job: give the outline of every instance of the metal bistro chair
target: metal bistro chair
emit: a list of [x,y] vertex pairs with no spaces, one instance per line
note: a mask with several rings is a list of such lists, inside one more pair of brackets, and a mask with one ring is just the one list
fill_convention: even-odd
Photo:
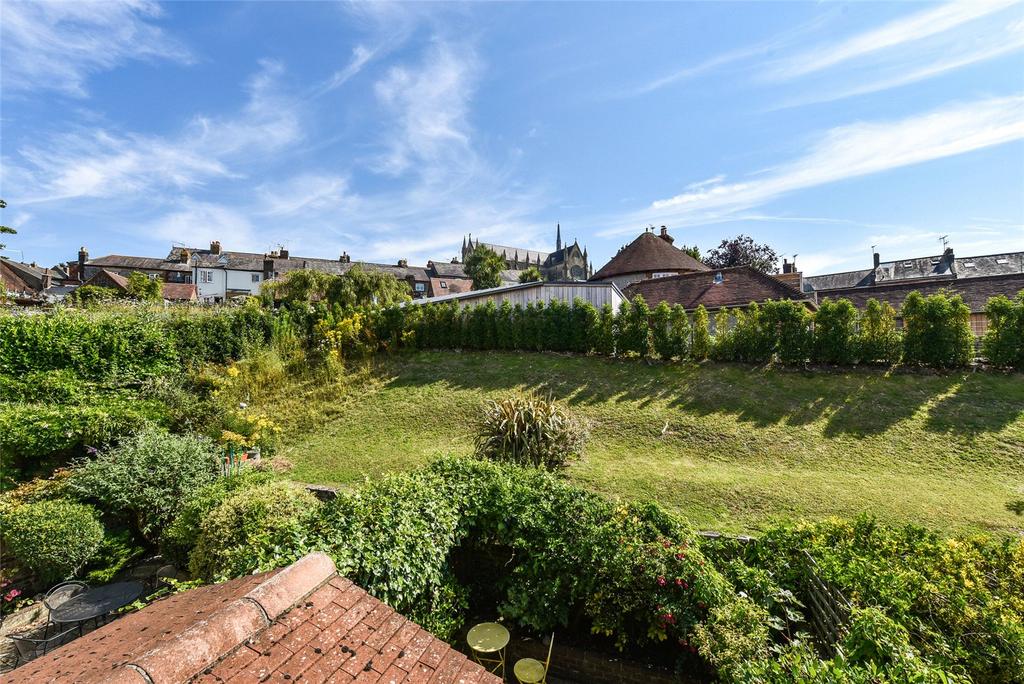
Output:
[[73,627],[49,637],[40,638],[31,638],[25,635],[7,635],[14,643],[16,648],[16,656],[15,667],[22,662],[27,662],[45,654],[49,651],[73,640],[78,629],[77,627]]
[[514,673],[517,680],[522,684],[547,684],[547,675],[550,663],[554,639],[554,633],[552,633],[549,645],[549,650],[546,661],[544,663],[532,658],[524,658],[517,661],[514,666]]
[[67,581],[55,586],[48,591],[43,599],[43,603],[47,609],[47,624],[43,635],[45,639],[51,625],[56,627],[59,623],[54,622],[51,617],[54,609],[62,605],[72,598],[88,590],[88,585],[82,582],[76,581]]

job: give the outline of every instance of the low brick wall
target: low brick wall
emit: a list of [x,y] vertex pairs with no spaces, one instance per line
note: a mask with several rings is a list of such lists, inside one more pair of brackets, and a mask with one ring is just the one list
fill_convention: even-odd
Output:
[[[604,654],[588,651],[559,641],[556,633],[550,668],[552,677],[582,684],[695,684],[701,680],[696,678],[676,675],[671,671],[620,658],[610,658]],[[510,646],[507,676],[507,681],[514,682],[513,668],[516,660],[529,657],[543,662],[547,658],[548,646],[539,640],[513,638]]]

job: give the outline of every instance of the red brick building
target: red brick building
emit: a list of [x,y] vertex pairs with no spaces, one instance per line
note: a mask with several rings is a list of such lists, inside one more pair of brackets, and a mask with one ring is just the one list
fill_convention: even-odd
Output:
[[680,304],[690,312],[702,305],[710,312],[723,308],[743,307],[753,302],[785,299],[803,302],[810,310],[815,308],[813,300],[796,288],[777,277],[765,274],[749,266],[727,267],[643,280],[627,286],[622,293],[631,300],[639,294],[652,308],[663,301],[671,305]]

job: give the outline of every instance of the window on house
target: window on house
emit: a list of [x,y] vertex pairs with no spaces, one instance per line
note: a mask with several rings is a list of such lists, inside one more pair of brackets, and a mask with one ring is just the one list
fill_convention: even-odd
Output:
[[204,270],[199,272],[200,278],[200,283],[213,283],[213,276],[212,271]]
[[446,281],[440,281],[440,288],[443,289],[447,289],[448,287]]
[[651,278],[656,278],[669,277],[677,274],[673,272],[654,272]]
[[427,289],[425,283],[418,282],[416,283],[415,284],[415,291],[418,292],[423,292]]
[[254,274],[256,273],[252,274],[252,283],[256,283],[260,282],[261,277],[260,274]]
[[158,275],[152,273],[147,276],[152,280],[156,280],[158,277]]

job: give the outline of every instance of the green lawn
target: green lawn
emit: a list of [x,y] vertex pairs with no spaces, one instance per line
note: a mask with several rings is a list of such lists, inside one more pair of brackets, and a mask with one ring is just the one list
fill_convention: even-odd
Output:
[[593,423],[586,459],[570,468],[568,477],[595,490],[627,498],[652,498],[685,515],[702,528],[755,532],[765,521],[781,518],[851,516],[866,510],[888,520],[917,522],[948,531],[984,530],[1020,534],[1024,519],[1005,509],[1007,501],[1024,498],[1024,376],[975,373],[887,375],[873,370],[842,373],[788,371],[725,365],[669,365],[543,354],[462,353],[440,352],[400,356],[380,361],[373,371],[338,384],[316,380],[294,381],[263,400],[284,427],[282,454],[295,464],[292,477],[305,482],[343,484],[396,469],[413,468],[442,453],[470,454],[474,419],[483,400],[517,388],[535,389],[563,400]]

